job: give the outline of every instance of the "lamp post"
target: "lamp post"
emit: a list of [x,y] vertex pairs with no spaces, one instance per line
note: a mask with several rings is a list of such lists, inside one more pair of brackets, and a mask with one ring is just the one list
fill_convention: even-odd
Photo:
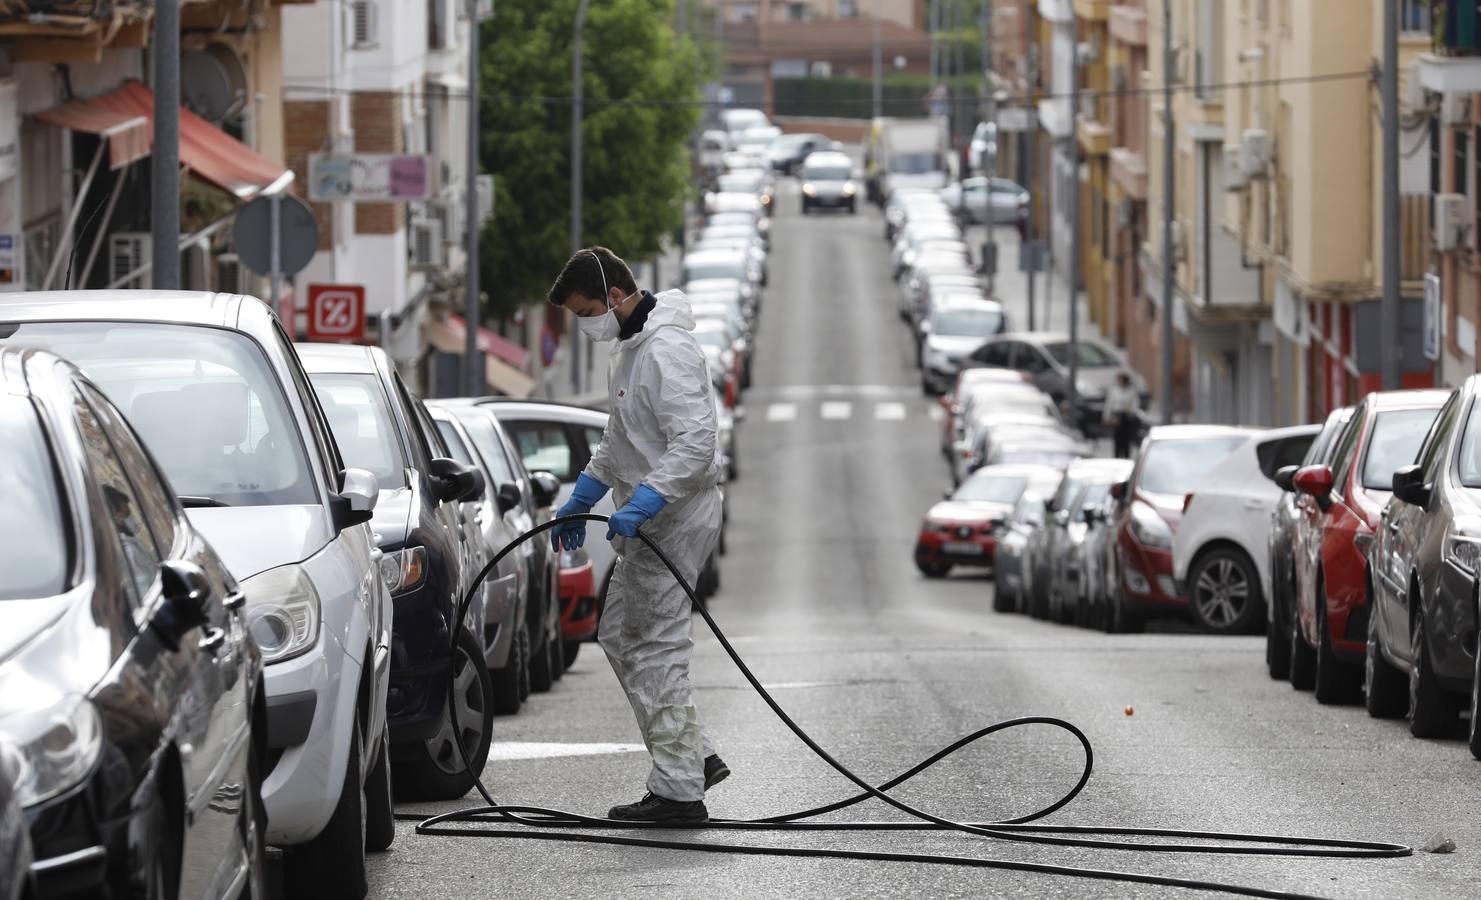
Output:
[[[583,101],[582,70],[582,37],[589,0],[580,0],[574,26],[572,64],[571,151],[571,216],[570,231],[572,256],[583,246],[582,223],[583,140],[582,135]],[[577,394],[582,393],[581,340],[580,330],[572,328],[570,333],[572,391]]]

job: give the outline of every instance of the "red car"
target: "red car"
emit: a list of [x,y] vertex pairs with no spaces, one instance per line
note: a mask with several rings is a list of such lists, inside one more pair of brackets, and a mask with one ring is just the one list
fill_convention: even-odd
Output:
[[566,667],[570,666],[576,658],[582,643],[595,637],[598,623],[597,587],[592,562],[583,549],[561,552],[559,577],[560,621]]
[[1194,490],[1203,476],[1255,433],[1249,429],[1199,425],[1170,425],[1151,429],[1142,444],[1130,480],[1112,487],[1112,494],[1120,502],[1114,523],[1117,588],[1110,594],[1107,626],[1112,630],[1138,629],[1145,618],[1161,614],[1184,614],[1188,599],[1179,593],[1173,576],[1172,541],[1181,518],[1186,495]]
[[1359,700],[1366,647],[1369,603],[1366,569],[1367,554],[1391,494],[1393,471],[1413,462],[1421,442],[1449,392],[1438,390],[1412,390],[1370,394],[1359,404],[1337,439],[1331,463],[1304,467],[1294,475],[1298,514],[1291,550],[1295,573],[1295,612],[1291,633],[1290,681],[1296,689],[1315,689],[1317,700],[1324,704]]
[[914,555],[917,568],[929,578],[945,577],[955,565],[992,566],[996,547],[996,529],[1001,526],[1025,490],[1031,488],[1047,493],[1052,491],[1062,476],[1061,470],[1048,466],[1028,464],[990,466],[979,469],[958,488],[929,510],[921,527]]

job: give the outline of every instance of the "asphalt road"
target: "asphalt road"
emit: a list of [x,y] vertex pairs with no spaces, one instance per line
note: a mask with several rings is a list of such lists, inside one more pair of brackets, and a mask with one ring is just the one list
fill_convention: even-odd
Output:
[[[898,320],[879,219],[872,207],[852,216],[799,217],[795,184],[782,188],[753,389],[739,433],[742,476],[732,487],[729,545],[713,613],[778,700],[823,744],[864,776],[882,781],[963,734],[1008,716],[1051,715],[1077,722],[1095,744],[1095,774],[1081,798],[1049,820],[1057,823],[1254,831],[1422,844],[1438,833],[1455,840],[1458,852],[1390,860],[1329,861],[1032,847],[948,834],[702,834],[699,839],[947,853],[1203,878],[1331,897],[1466,897],[1481,892],[1481,768],[1458,741],[1414,741],[1402,723],[1372,721],[1357,707],[1330,709],[1264,676],[1262,640],[1172,633],[1108,636],[991,612],[989,580],[971,572],[928,583],[914,569],[910,554],[920,516],[948,485],[930,402],[921,396],[908,337]],[[393,849],[372,862],[372,896],[379,898],[1060,896],[1117,898],[1198,896],[1187,890],[919,864],[847,862],[643,850],[545,842],[418,836],[403,822]],[[588,644],[565,679],[514,718],[500,718],[485,780],[499,800],[599,813],[643,794],[647,763],[630,712],[598,647]],[[851,787],[784,730],[747,686],[700,623],[693,672],[700,712],[735,775],[706,799],[713,816],[760,818],[850,795]],[[983,820],[1008,818],[1045,805],[1073,784],[1082,762],[1074,740],[1039,725],[988,739],[898,790],[902,798],[945,816]],[[870,804],[844,814],[852,818],[897,819],[895,812]]]

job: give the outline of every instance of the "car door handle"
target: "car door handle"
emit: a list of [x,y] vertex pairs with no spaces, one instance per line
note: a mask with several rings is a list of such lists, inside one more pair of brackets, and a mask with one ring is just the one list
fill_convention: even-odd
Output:
[[227,594],[223,601],[223,605],[226,610],[235,612],[240,610],[245,606],[246,596],[244,592],[238,589]]
[[215,653],[224,645],[226,638],[226,633],[223,629],[215,627],[208,627],[204,629],[202,638],[198,641],[198,647],[203,651]]
[[1386,526],[1390,533],[1397,534],[1400,529],[1399,523],[1395,521],[1387,521]]

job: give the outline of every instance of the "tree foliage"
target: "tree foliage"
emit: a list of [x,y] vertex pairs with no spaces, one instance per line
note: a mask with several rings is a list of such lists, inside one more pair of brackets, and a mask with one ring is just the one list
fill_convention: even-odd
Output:
[[[659,251],[661,240],[681,225],[690,171],[686,140],[699,117],[700,82],[695,45],[673,33],[673,0],[590,0],[583,37],[583,245],[603,244],[630,261],[648,260]],[[572,39],[578,0],[499,0],[495,19],[482,26],[481,164],[496,181],[495,213],[481,236],[481,282],[488,299],[485,312],[503,320],[522,305],[539,302],[570,253]]]

